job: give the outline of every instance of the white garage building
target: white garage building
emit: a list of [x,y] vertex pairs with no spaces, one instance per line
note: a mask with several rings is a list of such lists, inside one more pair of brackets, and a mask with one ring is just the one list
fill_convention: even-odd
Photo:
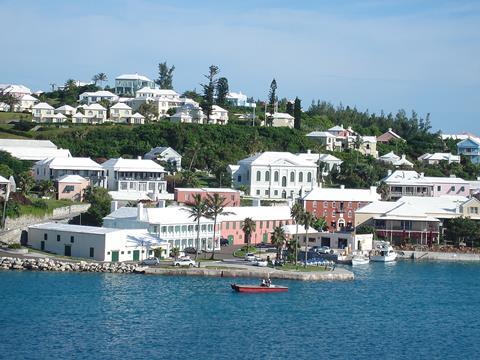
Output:
[[28,243],[32,248],[60,255],[69,256],[107,262],[140,261],[154,255],[154,249],[160,248],[164,250],[163,254],[168,256],[170,252],[170,246],[168,242],[162,241],[156,236],[148,233],[146,230],[127,230],[57,223],[48,223],[33,225],[28,228]]

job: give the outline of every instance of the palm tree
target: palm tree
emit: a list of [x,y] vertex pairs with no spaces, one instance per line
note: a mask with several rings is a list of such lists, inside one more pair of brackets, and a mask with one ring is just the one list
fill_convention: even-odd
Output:
[[202,198],[200,194],[195,194],[193,197],[193,202],[189,203],[190,208],[186,209],[190,214],[189,217],[194,219],[197,223],[197,232],[196,249],[195,260],[197,259],[200,245],[200,224],[201,218],[205,216],[207,212],[207,204]]
[[214,260],[215,253],[216,231],[217,219],[218,215],[229,215],[233,213],[224,211],[225,205],[225,198],[217,193],[212,194],[214,195],[209,194],[207,195],[206,204],[207,209],[206,216],[209,218],[214,220],[213,236],[212,249],[211,260]]
[[286,237],[284,229],[280,226],[274,228],[271,238],[271,242],[276,248],[277,249],[276,254],[276,259],[279,260],[281,256],[281,251],[283,247],[286,240]]
[[247,219],[246,217],[243,223],[242,230],[244,233],[244,237],[247,241],[247,245],[249,249],[250,248],[251,242],[251,235],[253,231],[254,233],[256,229],[256,225],[255,221],[251,220],[253,219],[249,217]]
[[102,72],[95,75],[97,79],[98,82],[99,80],[102,88],[103,86],[103,82],[107,81],[108,79],[107,75],[104,73]]
[[76,88],[77,86],[77,84],[75,80],[73,79],[69,79],[65,82],[64,86],[64,90],[72,90]]
[[40,191],[43,197],[44,196],[48,196],[55,191],[54,185],[52,181],[50,180],[41,180],[39,184]]
[[306,267],[308,258],[308,230],[315,221],[316,220],[315,216],[311,213],[307,211],[306,210],[301,218],[300,223],[300,224],[304,226],[305,228],[305,253],[304,258],[305,262],[304,266]]
[[96,76],[95,74],[92,78],[92,80],[96,86],[99,80],[98,75],[97,73]]
[[[297,202],[292,206],[290,216],[291,214],[291,218],[295,220],[296,226],[296,235],[298,238],[298,227],[299,223],[303,217],[304,211],[303,207],[301,203]],[[295,265],[297,265],[298,253],[298,241],[296,241],[295,246]]]

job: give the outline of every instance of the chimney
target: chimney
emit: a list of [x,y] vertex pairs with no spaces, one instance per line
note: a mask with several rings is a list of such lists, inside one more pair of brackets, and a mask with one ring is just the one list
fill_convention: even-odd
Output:
[[260,198],[253,198],[252,201],[252,206],[257,207],[261,206],[261,202]]
[[340,185],[340,189],[343,189],[341,190],[345,189],[345,185],[341,184],[343,185]]
[[404,154],[402,154],[401,158],[402,160],[406,160],[406,155]]
[[388,132],[392,132],[392,128],[388,128]]
[[450,174],[450,178],[456,178],[456,175],[454,174]]
[[118,209],[118,201],[111,201],[111,207],[110,209],[111,213],[112,213]]
[[424,174],[422,171],[420,174],[420,178],[424,178]]
[[165,208],[165,200],[161,199],[158,201],[157,207],[160,208]]
[[309,148],[307,151],[307,154],[311,154],[311,150]]
[[377,193],[377,187],[375,186],[371,186],[370,189],[370,194],[374,195],[375,194]]
[[140,160],[143,158],[141,156],[137,156],[137,159]]
[[392,171],[390,168],[387,172],[387,174],[389,177],[392,173]]
[[144,211],[143,203],[139,202],[137,205],[137,221],[143,221],[144,219]]

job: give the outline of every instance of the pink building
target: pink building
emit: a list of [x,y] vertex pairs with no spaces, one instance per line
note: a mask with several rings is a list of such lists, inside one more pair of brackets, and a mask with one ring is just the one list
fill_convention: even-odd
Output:
[[251,243],[254,244],[270,242],[271,234],[275,227],[294,223],[290,216],[290,206],[263,206],[241,207],[232,207],[226,208],[223,210],[231,215],[222,215],[218,218],[221,237],[229,240],[229,245],[238,245],[247,243],[242,229],[244,220],[250,217],[256,224],[256,229],[251,238]]
[[207,198],[207,195],[212,195],[216,193],[225,198],[225,206],[232,207],[236,207],[240,206],[240,191],[232,189],[226,188],[176,188],[174,191],[174,200],[180,204],[187,204],[192,202],[195,194],[200,194],[203,199]]
[[56,181],[57,193],[57,199],[65,199],[80,202],[84,200],[85,190],[90,184],[89,180],[82,177],[78,175],[65,175]]

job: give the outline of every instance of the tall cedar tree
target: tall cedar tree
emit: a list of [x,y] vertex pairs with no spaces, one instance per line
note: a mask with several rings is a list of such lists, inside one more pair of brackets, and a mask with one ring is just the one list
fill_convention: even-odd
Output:
[[294,103],[294,108],[293,112],[294,120],[294,128],[300,130],[301,126],[301,100],[297,97],[296,96]]
[[288,114],[293,116],[294,114],[294,105],[291,101],[287,101],[286,106],[286,113],[288,113]]
[[167,62],[162,62],[164,63],[159,63],[158,67],[158,71],[159,77],[155,81],[156,84],[162,89],[173,89],[173,71],[175,70],[175,66],[168,67]]
[[221,106],[225,105],[226,103],[226,99],[228,95],[229,91],[229,87],[227,78],[223,77],[222,77],[218,79],[216,90],[217,104]]
[[204,75],[208,82],[207,84],[201,84],[204,91],[202,108],[206,114],[207,118],[207,123],[210,123],[210,117],[212,112],[212,108],[214,104],[214,96],[215,90],[218,80],[215,78],[219,71],[219,68],[215,65],[211,65],[209,68],[209,75]]
[[269,111],[271,115],[268,118],[268,125],[272,126],[273,120],[273,115],[275,111],[275,105],[277,101],[277,94],[276,96],[277,84],[275,77],[270,84],[269,97]]

